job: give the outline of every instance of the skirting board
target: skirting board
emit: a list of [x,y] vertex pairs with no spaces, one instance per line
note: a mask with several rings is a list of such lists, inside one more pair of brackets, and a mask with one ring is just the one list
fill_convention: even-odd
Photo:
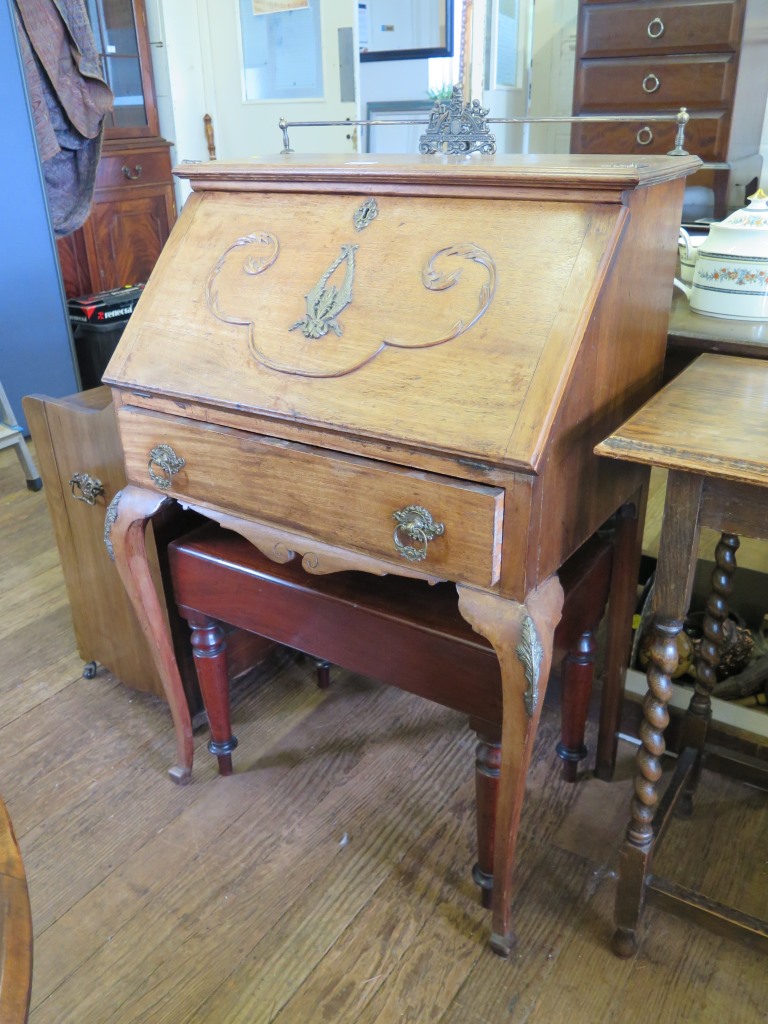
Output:
[[[712,698],[713,722],[719,723],[732,729],[762,737],[768,738],[768,713],[764,711],[742,706],[736,703]],[[642,699],[647,691],[647,681],[645,673],[628,668],[625,687],[627,693]],[[673,683],[673,695],[670,702],[671,706],[683,710],[687,708],[692,693],[691,689]]]

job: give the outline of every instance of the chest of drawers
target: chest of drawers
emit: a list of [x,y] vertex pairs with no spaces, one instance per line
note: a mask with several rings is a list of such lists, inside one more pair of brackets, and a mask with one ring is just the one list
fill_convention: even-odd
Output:
[[584,156],[559,158],[303,158],[291,155],[241,164],[184,167],[194,189],[105,373],[113,390],[129,485],[108,511],[108,537],[116,562],[157,653],[177,729],[177,779],[189,776],[191,738],[180,701],[171,649],[164,636],[141,541],[148,515],[173,499],[240,533],[276,562],[299,556],[306,571],[387,573],[455,584],[462,616],[493,645],[500,662],[503,696],[502,759],[494,870],[494,948],[508,954],[511,942],[510,896],[514,847],[529,761],[562,603],[558,569],[646,480],[635,466],[595,458],[592,448],[651,393],[661,378],[684,179],[700,165],[694,157],[651,157],[640,162]]
[[[574,115],[652,115],[675,112],[684,105],[692,116],[686,131],[686,149],[705,161],[705,167],[690,181],[713,189],[715,218],[721,219],[729,209],[744,205],[746,192],[757,182],[762,164],[759,149],[768,83],[768,6],[757,0],[580,0],[574,92]],[[572,152],[665,153],[674,144],[674,125],[634,122],[575,124],[572,131]]]

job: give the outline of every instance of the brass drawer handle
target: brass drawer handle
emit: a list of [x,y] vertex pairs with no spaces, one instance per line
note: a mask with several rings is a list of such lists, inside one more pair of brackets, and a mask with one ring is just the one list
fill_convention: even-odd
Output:
[[[148,464],[149,476],[158,487],[164,490],[170,488],[173,476],[179,472],[185,465],[185,460],[176,454],[169,444],[161,443],[150,450]],[[163,475],[158,475],[154,469],[155,465]]]
[[660,79],[653,73],[648,73],[644,78],[642,82],[643,91],[649,94],[656,92],[660,86]]
[[[430,541],[444,533],[445,528],[443,523],[436,523],[428,510],[418,505],[410,505],[393,513],[393,517],[397,522],[394,532],[394,545],[401,556],[412,562],[423,561],[427,556],[427,548]],[[401,536],[414,543],[415,544],[404,543]]]
[[647,27],[647,33],[650,38],[657,39],[661,37],[665,31],[665,27],[660,18],[654,17],[649,23]]
[[[86,473],[75,473],[69,481],[72,495],[75,499],[90,505],[94,505],[97,497],[104,494],[104,488],[100,480],[92,477]],[[76,494],[76,488],[80,492]]]
[[127,180],[136,180],[140,178],[142,174],[142,167],[140,164],[136,164],[133,169],[133,172],[127,165],[123,165],[121,169],[122,173]]
[[652,130],[647,126],[645,126],[639,130],[636,135],[636,140],[639,145],[646,146],[652,142],[654,137]]

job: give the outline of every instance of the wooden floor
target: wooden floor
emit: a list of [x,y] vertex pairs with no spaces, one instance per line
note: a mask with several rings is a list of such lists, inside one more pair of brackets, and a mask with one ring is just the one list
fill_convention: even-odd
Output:
[[[558,711],[551,701],[544,711],[524,814],[516,901],[519,947],[511,962],[501,961],[486,948],[489,917],[479,906],[469,872],[473,859],[473,742],[460,717],[350,673],[335,672],[330,692],[316,690],[312,666],[283,650],[237,689],[233,714],[240,744],[233,778],[218,779],[200,734],[193,784],[179,789],[164,774],[174,752],[169,715],[161,701],[132,693],[105,672],[83,680],[43,494],[29,494],[13,452],[0,453],[0,563],[1,575],[0,790],[15,823],[28,875],[35,932],[32,1024],[267,1024],[437,1024],[594,1024],[643,1021],[747,1024],[767,1020],[766,958],[651,908],[646,914],[646,934],[637,959],[622,963],[608,952],[617,854],[627,807],[630,747],[622,748],[621,780],[607,785],[587,776],[575,787],[560,783],[554,749]],[[768,917],[768,828],[764,795],[708,774],[693,821],[676,823],[659,858],[658,872],[699,883],[712,895]]]

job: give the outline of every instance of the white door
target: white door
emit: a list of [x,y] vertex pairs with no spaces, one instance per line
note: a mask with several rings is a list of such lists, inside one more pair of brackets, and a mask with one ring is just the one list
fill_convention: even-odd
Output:
[[[484,40],[483,69],[483,105],[489,109],[489,118],[518,118],[527,116],[530,62],[529,53],[532,0],[484,0],[473,7],[473,38]],[[526,130],[521,124],[507,125],[491,125],[491,131],[495,134],[498,153],[519,153],[525,151]]]
[[[357,0],[207,0],[198,6],[206,88],[210,110],[213,125],[217,159],[227,159],[276,153],[282,148],[282,136],[277,124],[282,116],[288,121],[344,120],[357,118],[357,70],[358,65]],[[349,152],[357,149],[357,134],[352,129],[325,127],[321,128],[298,128],[291,130],[291,148],[298,152]]]

